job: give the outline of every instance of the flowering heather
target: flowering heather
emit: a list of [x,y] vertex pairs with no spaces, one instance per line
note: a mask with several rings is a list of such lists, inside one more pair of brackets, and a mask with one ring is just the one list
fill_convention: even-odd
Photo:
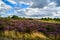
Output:
[[24,32],[28,30],[31,31],[39,31],[39,32],[41,31],[44,32],[42,31],[47,32],[60,32],[60,28],[59,30],[60,26],[60,24],[55,23],[51,23],[43,22],[35,20],[10,20],[8,21],[4,20],[0,20],[0,26],[3,27],[3,30],[14,30],[22,32]]
[[11,31],[14,30],[15,32],[26,33],[38,32],[42,32],[43,33],[49,37],[53,35],[54,35],[55,38],[55,36],[59,37],[60,33],[60,23],[52,23],[44,22],[36,20],[16,20],[12,19],[8,20],[4,19],[0,19],[0,31],[4,31],[3,32],[7,30]]

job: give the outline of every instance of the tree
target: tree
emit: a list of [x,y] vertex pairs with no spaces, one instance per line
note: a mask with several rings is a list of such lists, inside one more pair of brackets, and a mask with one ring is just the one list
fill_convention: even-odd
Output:
[[14,19],[18,19],[19,17],[15,15],[14,15],[10,18]]

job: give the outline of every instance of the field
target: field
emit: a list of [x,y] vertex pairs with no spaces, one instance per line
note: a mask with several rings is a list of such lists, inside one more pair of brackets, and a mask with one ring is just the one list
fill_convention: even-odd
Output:
[[45,20],[39,20],[33,19],[35,20],[29,19],[13,19],[7,18],[9,19],[5,18],[0,18],[0,40],[60,40],[60,21],[48,20],[49,21]]

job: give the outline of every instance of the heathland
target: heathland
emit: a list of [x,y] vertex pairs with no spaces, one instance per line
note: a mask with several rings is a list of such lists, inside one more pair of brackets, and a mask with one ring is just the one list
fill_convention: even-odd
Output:
[[25,17],[22,18],[14,15],[11,17],[7,16],[9,17],[0,17],[0,40],[60,40],[60,18],[48,18],[50,17],[46,18],[35,19],[33,18],[23,18]]

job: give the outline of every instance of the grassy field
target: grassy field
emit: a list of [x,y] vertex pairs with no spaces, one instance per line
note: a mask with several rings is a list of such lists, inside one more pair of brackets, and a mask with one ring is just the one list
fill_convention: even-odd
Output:
[[60,25],[60,21],[50,20],[38,20],[38,21],[50,23],[59,23]]
[[41,20],[31,19],[27,19],[23,18],[23,19],[18,18],[18,19],[4,18],[0,18],[0,40],[60,40],[60,21],[50,20]]

